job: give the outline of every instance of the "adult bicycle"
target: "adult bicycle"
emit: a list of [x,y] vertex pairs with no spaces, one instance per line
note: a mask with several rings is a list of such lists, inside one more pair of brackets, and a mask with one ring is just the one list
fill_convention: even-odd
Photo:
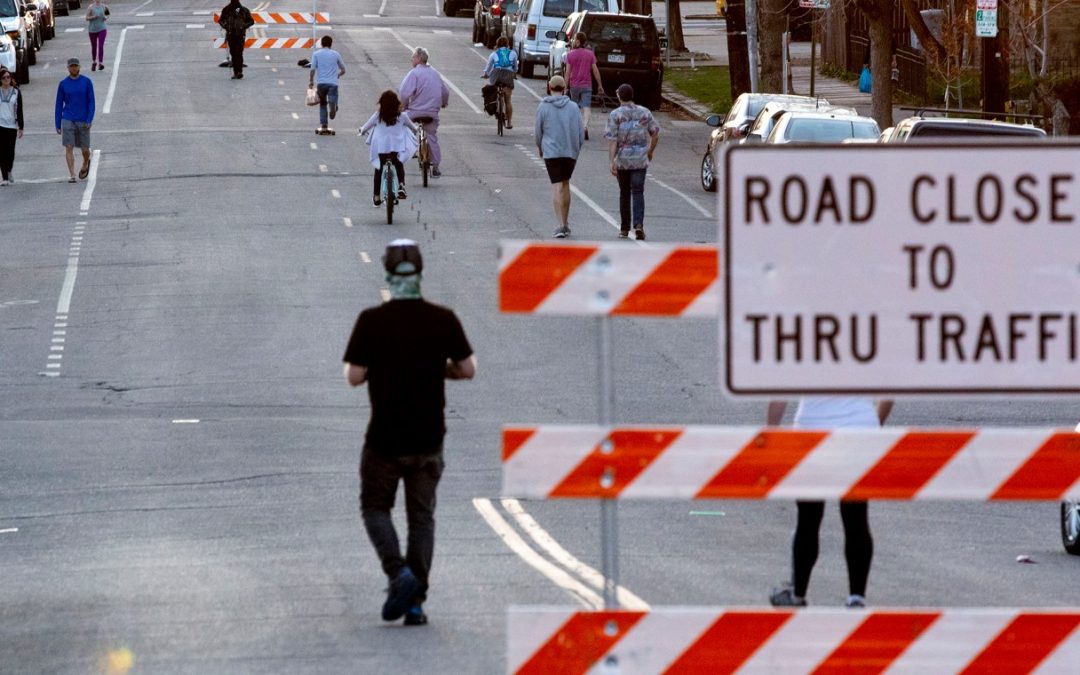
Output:
[[502,136],[506,120],[505,103],[504,96],[508,95],[508,89],[502,83],[496,83],[496,110],[495,114],[497,125],[497,135]]
[[429,174],[431,166],[430,157],[430,150],[425,129],[425,125],[433,121],[433,117],[421,116],[412,120],[417,127],[417,137],[418,145],[417,156],[422,179],[423,188],[428,186]]

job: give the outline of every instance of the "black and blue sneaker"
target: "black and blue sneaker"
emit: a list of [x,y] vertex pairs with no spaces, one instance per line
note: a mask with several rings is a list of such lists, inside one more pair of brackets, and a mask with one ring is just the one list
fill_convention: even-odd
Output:
[[406,611],[404,621],[404,626],[416,626],[425,625],[428,623],[428,619],[422,608],[422,604],[415,604]]
[[405,567],[390,583],[388,591],[388,597],[382,608],[382,620],[387,621],[395,621],[403,616],[413,603],[413,599],[419,589],[419,582],[409,567]]

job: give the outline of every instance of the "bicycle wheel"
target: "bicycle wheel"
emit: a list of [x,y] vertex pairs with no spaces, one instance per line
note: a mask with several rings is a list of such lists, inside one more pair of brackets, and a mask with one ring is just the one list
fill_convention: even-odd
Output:
[[429,152],[426,135],[421,138],[419,153],[419,161],[422,178],[422,184],[424,188],[428,187],[429,169],[430,169]]
[[393,225],[393,212],[397,197],[397,192],[395,175],[395,169],[391,161],[387,161],[384,165],[383,171],[384,173],[384,190],[386,194],[385,202],[387,217],[387,225]]
[[499,136],[503,136],[504,120],[504,114],[502,102],[500,97],[499,103],[497,105],[496,120],[497,118],[497,133]]

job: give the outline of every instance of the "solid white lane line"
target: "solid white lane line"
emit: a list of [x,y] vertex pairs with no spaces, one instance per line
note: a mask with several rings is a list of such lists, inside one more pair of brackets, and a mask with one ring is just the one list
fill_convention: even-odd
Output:
[[108,91],[105,103],[103,110],[103,114],[110,114],[112,102],[114,96],[120,63],[127,32],[130,29],[143,29],[144,25],[135,25],[123,28],[116,49]]
[[[581,561],[567,551],[525,511],[517,499],[502,499],[502,505],[514,518],[522,529],[532,538],[534,542],[556,562],[602,592],[604,585],[604,579],[601,573]],[[643,600],[622,586],[617,586],[618,601],[621,608],[635,610],[647,610],[651,607]]]
[[201,29],[205,27],[205,24],[186,24],[186,28],[191,29]]
[[712,213],[699,205],[688,195],[669,185],[649,173],[648,178],[659,185],[659,186],[668,190],[680,197],[707,218],[712,218]]
[[87,179],[86,185],[80,206],[80,212],[84,211],[88,212],[96,184],[96,178],[100,162],[101,151],[99,149],[92,152],[92,159],[90,172]]
[[509,548],[527,563],[570,594],[584,606],[591,609],[601,609],[603,605],[603,598],[575,578],[564,570],[545,559],[530,547],[499,514],[490,501],[485,498],[473,498],[473,505],[488,524]]
[[386,6],[388,0],[382,0],[382,2],[378,11],[378,15],[382,16],[385,15]]
[[[148,0],[137,7],[129,11],[129,14],[132,14],[136,12],[152,2],[154,0]],[[209,14],[212,12],[207,12],[205,13]],[[197,14],[200,12],[194,12]]]
[[74,257],[69,257],[66,271],[57,308],[57,313],[67,313],[70,308],[71,298],[78,271],[78,256]]
[[19,532],[18,528],[6,528],[4,529],[0,529],[0,534],[13,533]]

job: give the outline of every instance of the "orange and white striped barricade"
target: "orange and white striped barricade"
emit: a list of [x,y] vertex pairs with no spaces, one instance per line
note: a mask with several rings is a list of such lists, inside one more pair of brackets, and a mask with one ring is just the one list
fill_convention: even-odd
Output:
[[503,493],[506,497],[628,499],[787,499],[1041,501],[1080,497],[1080,433],[1070,429],[1025,428],[935,429],[890,427],[857,429],[813,430],[766,427],[544,425],[503,428]]
[[[329,13],[321,12],[250,12],[255,24],[325,24],[329,23],[330,17]],[[218,23],[220,16],[218,13],[214,13],[213,18],[214,22]]]
[[[290,38],[245,38],[245,49],[313,49],[317,41],[313,38],[301,38],[294,37]],[[218,48],[226,48],[227,44],[225,38],[218,38],[214,40],[214,46]]]
[[510,609],[508,637],[508,672],[518,674],[615,672],[625,675],[668,673],[891,673],[1027,673],[1054,674],[1077,673],[1080,662],[1080,611],[1069,609],[890,609],[853,612],[847,609],[780,609],[671,607],[646,611],[591,611],[532,607]]
[[719,311],[718,251],[716,246],[655,244],[634,246],[623,243],[582,243],[562,244],[508,240],[500,243],[499,299],[501,312],[560,315],[686,317],[716,318]]

